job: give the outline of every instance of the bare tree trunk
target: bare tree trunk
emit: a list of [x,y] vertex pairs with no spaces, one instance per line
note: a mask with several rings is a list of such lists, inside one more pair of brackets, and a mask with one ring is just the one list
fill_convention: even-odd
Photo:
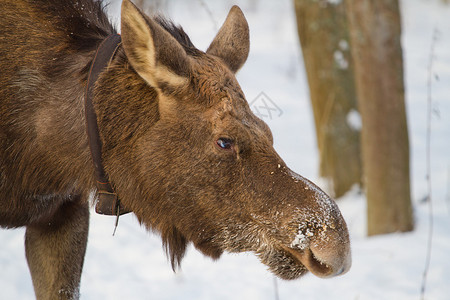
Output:
[[298,32],[305,64],[315,122],[317,139],[320,156],[320,175],[328,180],[330,184],[329,192],[334,192],[335,197],[341,196],[356,184],[361,185],[360,133],[358,128],[353,125],[351,117],[359,117],[356,106],[356,94],[354,84],[354,77],[349,44],[348,42],[349,36],[344,4],[313,0],[294,0],[297,19]]
[[168,4],[169,0],[133,0],[134,3],[145,12],[152,15],[152,14],[159,13],[166,13],[168,10]]
[[409,146],[404,97],[403,68],[402,58],[400,14],[398,0],[346,0],[346,5],[350,27],[352,52],[355,69],[358,100],[363,125],[362,130],[362,150],[368,206],[368,234],[372,235],[400,231],[409,231],[413,229],[413,222],[410,192]]

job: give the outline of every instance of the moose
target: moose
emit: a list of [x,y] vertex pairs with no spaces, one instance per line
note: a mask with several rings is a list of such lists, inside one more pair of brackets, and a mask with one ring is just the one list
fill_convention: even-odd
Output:
[[250,45],[248,24],[241,10],[234,5],[206,52],[197,49],[182,28],[161,17],[148,17],[129,0],[123,0],[121,11],[121,35],[110,23],[101,2],[92,0],[0,0],[0,226],[7,228],[26,227],[25,251],[37,299],[77,299],[87,240],[91,205],[100,213],[116,216],[131,211],[147,229],[159,232],[173,268],[178,268],[189,242],[205,255],[218,259],[223,252],[253,252],[269,270],[282,279],[296,279],[309,271],[320,277],[336,276],[346,272],[351,264],[349,235],[346,224],[335,202],[313,183],[290,170],[274,149],[272,135],[268,126],[253,114],[235,77],[247,59]]

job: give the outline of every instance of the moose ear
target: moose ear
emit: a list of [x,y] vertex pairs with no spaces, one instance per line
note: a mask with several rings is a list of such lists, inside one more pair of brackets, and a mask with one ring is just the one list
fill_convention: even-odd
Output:
[[206,53],[220,57],[235,74],[243,65],[248,57],[250,45],[249,38],[249,29],[248,24],[243,13],[239,7],[235,5],[231,9],[224,23],[207,50]]
[[122,43],[129,62],[136,72],[153,87],[160,89],[169,85],[175,87],[186,83],[189,75],[189,61],[186,52],[176,39],[156,22],[143,14],[130,0],[124,0],[122,4],[121,13],[121,27]]

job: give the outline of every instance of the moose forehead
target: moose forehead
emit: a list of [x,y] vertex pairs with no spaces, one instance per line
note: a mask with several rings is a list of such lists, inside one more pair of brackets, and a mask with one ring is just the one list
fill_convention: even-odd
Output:
[[222,63],[221,59],[204,53],[201,59],[196,59],[196,61],[192,66],[192,73],[190,82],[196,98],[202,102],[202,106],[206,107],[205,116],[212,122],[213,126],[219,131],[226,127],[229,131],[232,127],[241,132],[244,130],[251,136],[266,137],[271,144],[273,140],[269,127],[261,120],[253,114],[246,100],[243,92],[233,73]]
[[193,63],[191,65],[191,76],[190,85],[196,96],[202,103],[208,107],[215,106],[225,98],[232,102],[234,107],[245,107],[246,102],[245,97],[233,73],[222,63],[221,59],[207,54],[203,54],[192,59]]

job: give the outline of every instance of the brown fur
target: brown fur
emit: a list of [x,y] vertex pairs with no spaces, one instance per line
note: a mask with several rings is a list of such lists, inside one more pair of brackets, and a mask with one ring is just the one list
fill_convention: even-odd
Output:
[[[225,251],[235,252],[252,251],[277,275],[285,279],[297,278],[308,270],[319,276],[338,275],[350,267],[350,247],[346,224],[334,202],[312,183],[289,170],[273,148],[272,134],[266,124],[252,114],[234,74],[245,62],[249,50],[248,25],[240,9],[234,6],[206,53],[196,49],[182,29],[162,19],[152,19],[142,14],[129,0],[124,0],[122,8],[122,43],[110,65],[101,75],[96,84],[94,102],[103,148],[102,155],[106,171],[122,202],[148,229],[160,232],[174,269],[180,264],[187,244],[191,242],[206,255],[217,258]],[[87,142],[84,114],[83,97],[87,74],[96,48],[105,37],[115,32],[98,3],[90,0],[0,0],[0,64],[2,71],[0,86],[0,225],[7,228],[26,226],[26,251],[37,299],[76,298],[86,245],[89,219],[88,196],[94,189],[93,169]],[[228,149],[221,149],[216,142],[221,139],[229,140]]]

